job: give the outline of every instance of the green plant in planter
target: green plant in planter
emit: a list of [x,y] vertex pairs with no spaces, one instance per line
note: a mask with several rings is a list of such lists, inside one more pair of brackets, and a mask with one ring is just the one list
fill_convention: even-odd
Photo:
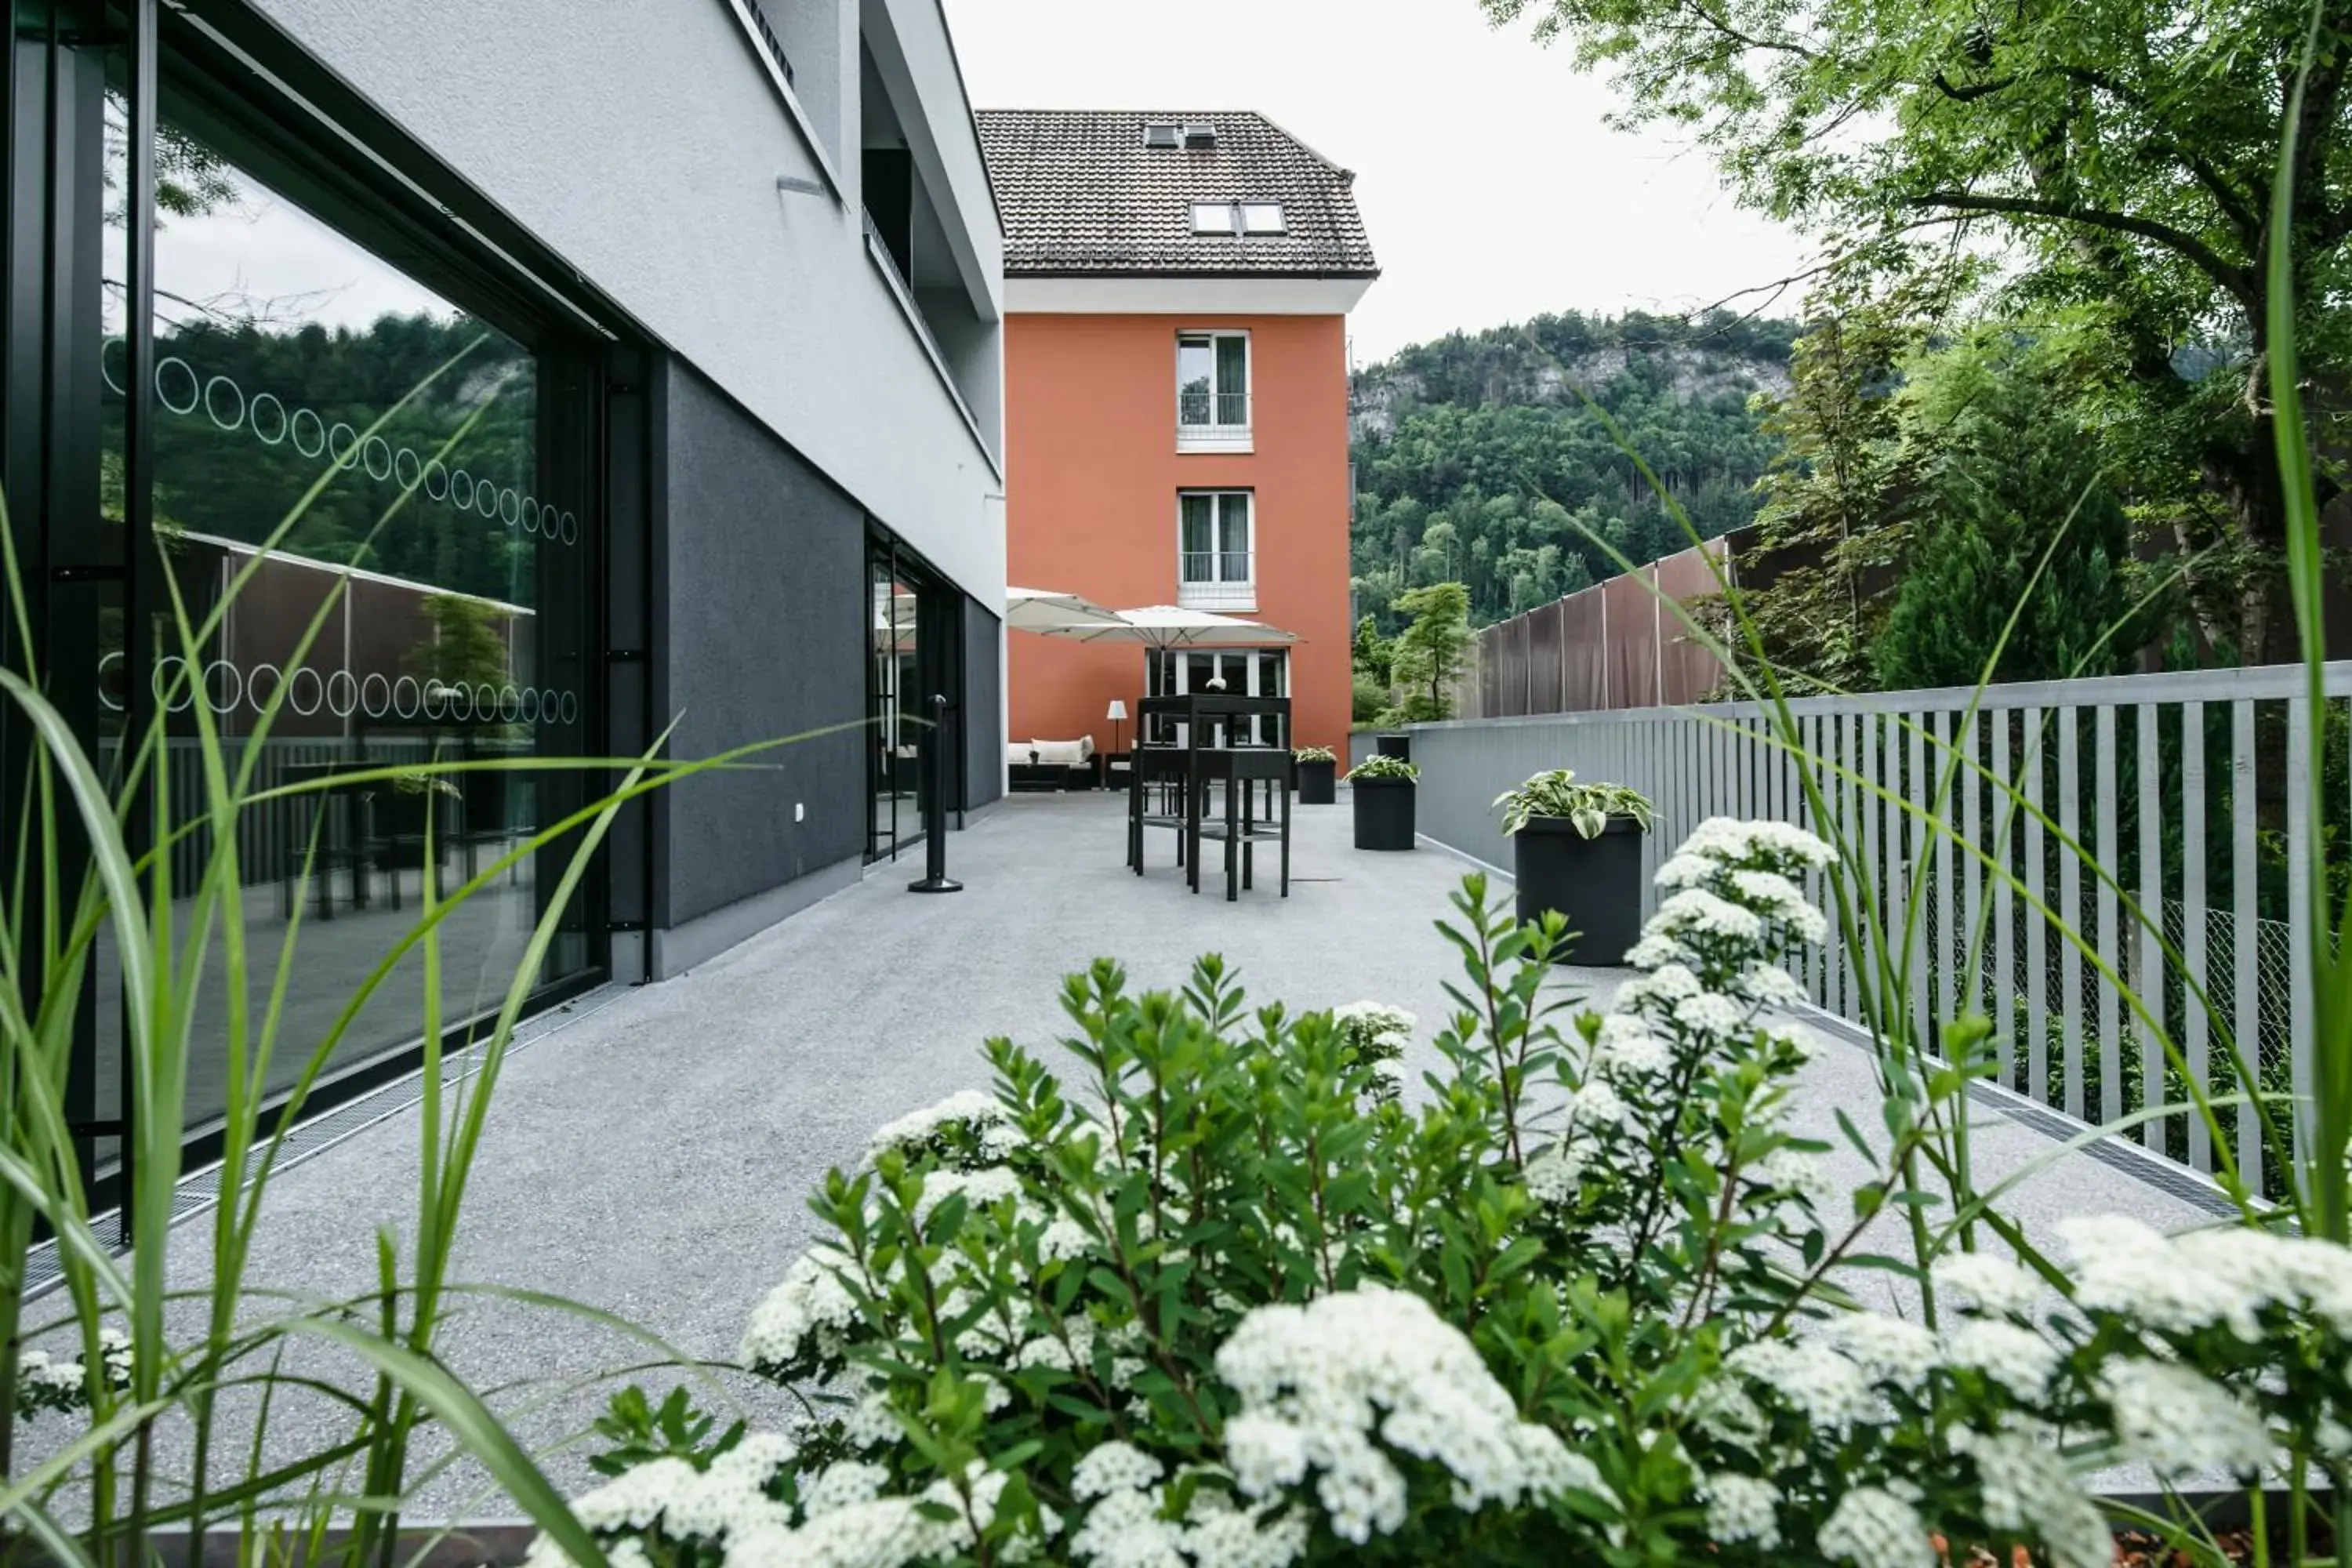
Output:
[[1496,797],[1491,805],[1504,808],[1503,833],[1517,835],[1534,817],[1556,817],[1570,820],[1580,835],[1589,839],[1601,834],[1612,816],[1632,817],[1643,834],[1654,829],[1654,805],[1645,795],[1628,786],[1607,783],[1577,784],[1572,769],[1556,769],[1538,773]]
[[1322,746],[1305,746],[1294,750],[1294,762],[1300,763],[1330,763],[1336,762],[1336,754],[1332,748]]
[[1416,782],[1418,777],[1418,768],[1405,760],[1377,753],[1359,763],[1345,775],[1346,782],[1370,781],[1374,782]]

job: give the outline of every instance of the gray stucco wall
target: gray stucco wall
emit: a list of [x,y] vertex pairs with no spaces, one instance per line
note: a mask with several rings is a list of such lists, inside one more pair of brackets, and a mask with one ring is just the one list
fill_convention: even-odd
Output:
[[[861,721],[866,708],[865,521],[859,509],[693,372],[673,362],[666,368],[667,637],[655,656],[667,665],[669,715],[679,718],[671,754],[697,758],[749,743]],[[859,731],[851,730],[781,748],[756,771],[716,772],[684,781],[667,792],[667,921],[673,927],[862,854],[866,826],[865,761]]]
[[1002,797],[1004,749],[1002,693],[1002,622],[976,602],[967,597],[962,604],[964,629],[962,710],[966,734],[966,806],[974,809]]
[[[1002,604],[1005,542],[988,498],[1003,488],[991,455],[966,425],[865,246],[856,160],[813,153],[731,0],[581,6],[577,0],[509,0],[452,8],[445,0],[255,0],[294,38],[713,381],[969,593],[993,609]],[[787,24],[827,80],[809,93],[825,140],[854,154],[857,29],[882,33],[893,95],[987,330],[1001,342],[1001,237],[951,48],[936,0],[796,0],[782,11],[823,10]],[[820,195],[780,191],[780,175],[820,185]]]

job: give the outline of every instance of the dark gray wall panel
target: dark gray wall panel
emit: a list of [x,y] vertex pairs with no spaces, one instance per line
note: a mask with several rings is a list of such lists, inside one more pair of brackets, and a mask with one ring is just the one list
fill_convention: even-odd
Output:
[[962,698],[966,729],[966,807],[976,808],[998,799],[1002,793],[1003,751],[1000,634],[998,618],[967,595],[962,602],[964,616],[964,689]]
[[[750,742],[859,721],[865,716],[865,520],[853,503],[691,370],[672,360],[667,368],[667,646],[655,652],[667,664],[674,756],[697,759]],[[763,754],[759,770],[705,773],[671,786],[667,806],[667,924],[680,924],[861,853],[866,827],[864,752],[854,728]]]

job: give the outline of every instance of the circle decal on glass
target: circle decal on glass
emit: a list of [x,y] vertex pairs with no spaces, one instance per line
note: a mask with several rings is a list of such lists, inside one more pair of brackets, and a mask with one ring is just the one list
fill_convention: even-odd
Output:
[[447,715],[451,720],[462,721],[471,719],[473,709],[471,689],[462,682],[441,688],[446,700]]
[[461,510],[470,510],[474,486],[469,472],[462,468],[452,471],[448,485],[448,497],[450,504]]
[[357,710],[359,700],[359,681],[348,669],[337,669],[329,676],[325,684],[327,701],[330,710],[337,717],[349,718]]
[[[236,710],[245,697],[246,677],[238,668],[226,659],[216,659],[204,668],[203,684],[207,702],[215,715],[225,716]],[[215,672],[225,672],[234,685],[226,689],[232,693],[224,699],[214,686]]]
[[[422,483],[428,499],[438,501],[446,499],[450,492],[451,483],[448,470],[436,458],[424,462]],[[434,476],[437,470],[440,476],[440,487],[436,489],[434,485]]]
[[423,715],[427,721],[437,721],[444,717],[447,705],[445,689],[438,681],[428,679],[423,687],[420,705]]
[[97,665],[97,691],[102,705],[110,711],[121,712],[125,705],[116,696],[110,695],[107,676],[110,665],[119,669],[124,661],[126,656],[119,650],[103,655]]
[[[418,485],[423,467],[412,449],[403,447],[394,452],[393,471],[395,481],[404,489],[414,489]],[[408,466],[406,473],[403,472],[401,465],[404,458]]]
[[[280,444],[287,438],[290,423],[289,417],[281,401],[272,394],[261,393],[251,399],[248,410],[249,426],[256,438],[265,445],[274,447]],[[261,412],[265,404],[276,410],[276,435],[264,435],[261,424]]]
[[569,724],[576,721],[578,710],[576,694],[567,690],[562,693],[561,703],[561,723]]
[[182,679],[188,666],[181,657],[167,655],[158,659],[151,675],[151,690],[156,702],[170,712],[184,711],[194,700],[194,689]]
[[569,545],[576,544],[580,537],[578,521],[575,514],[568,510],[561,513],[560,531],[561,542]]
[[[362,460],[370,478],[380,482],[391,478],[395,470],[396,459],[393,450],[382,437],[371,435],[362,444]],[[383,454],[383,467],[379,472],[375,454],[380,448]]]
[[499,495],[498,505],[499,518],[509,529],[517,526],[520,517],[520,502],[517,491],[510,488],[501,489]]
[[[335,468],[345,470],[358,468],[360,458],[360,437],[355,429],[346,423],[338,421],[328,430],[328,449]],[[340,451],[335,450],[335,432],[341,432],[350,444]]]
[[499,694],[499,716],[506,722],[514,722],[521,717],[522,695],[514,685],[506,685]]
[[539,720],[541,699],[539,689],[526,688],[521,694],[520,718],[524,722],[535,724]]
[[520,502],[521,526],[526,532],[534,533],[540,532],[541,508],[535,498],[525,496]]
[[[225,431],[235,431],[244,424],[247,410],[245,395],[236,383],[225,375],[215,375],[205,384],[203,400],[207,416],[217,427]],[[215,405],[215,390],[224,387],[236,397],[236,414],[234,417],[224,419]]]
[[[295,411],[289,422],[291,439],[299,454],[307,458],[317,458],[325,451],[330,435],[324,422],[314,411],[305,407]],[[314,442],[306,446],[302,435],[302,420],[309,418],[316,434]]]
[[109,390],[120,396],[127,395],[123,384],[110,366],[108,357],[110,351],[121,348],[127,372],[127,342],[120,336],[105,338],[100,345],[100,366],[102,379]]
[[383,719],[390,713],[392,702],[391,683],[382,673],[372,672],[361,682],[360,694],[362,710],[371,719]]
[[413,676],[403,675],[392,684],[392,707],[394,717],[405,720],[417,717],[422,702],[422,696],[418,684]]
[[[324,683],[313,668],[306,665],[297,668],[287,681],[289,704],[298,715],[306,717],[315,715],[324,700]],[[301,681],[306,678],[311,681],[310,699],[308,706],[304,706]]]
[[476,685],[474,695],[474,710],[480,720],[487,721],[496,717],[499,700],[497,688],[486,682]]
[[474,510],[486,519],[495,518],[498,513],[498,487],[492,479],[486,478],[477,480],[474,500]]
[[[176,415],[184,416],[194,411],[201,400],[202,391],[200,380],[194,369],[184,361],[175,356],[167,356],[158,362],[154,374],[155,395],[159,402],[167,409]],[[175,403],[165,390],[166,372],[174,365],[186,379],[186,399],[184,404]]]
[[[247,677],[246,689],[247,704],[256,714],[263,713],[284,684],[283,674],[275,664],[265,662],[256,665]],[[272,683],[268,695],[262,691],[262,676],[267,670]]]

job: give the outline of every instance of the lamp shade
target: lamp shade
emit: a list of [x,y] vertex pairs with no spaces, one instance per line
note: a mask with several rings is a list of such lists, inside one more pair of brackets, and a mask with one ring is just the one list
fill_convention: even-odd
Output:
[[1105,718],[1109,721],[1125,721],[1129,716],[1124,700],[1112,700],[1109,703]]

